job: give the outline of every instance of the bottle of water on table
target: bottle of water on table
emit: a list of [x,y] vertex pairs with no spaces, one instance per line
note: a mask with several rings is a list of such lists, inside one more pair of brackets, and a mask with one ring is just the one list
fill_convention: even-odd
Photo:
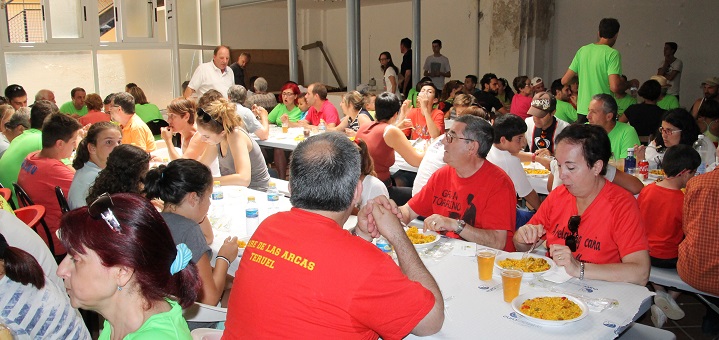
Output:
[[266,193],[267,193],[267,197],[269,212],[270,210],[269,214],[271,214],[276,213],[279,208],[279,192],[276,186],[276,183],[272,181],[268,183],[269,187]]
[[705,135],[699,134],[696,142],[694,143],[693,148],[697,151],[701,158],[701,162],[696,172],[696,175],[704,174],[706,172],[707,166],[713,163],[715,158],[715,150],[712,143],[705,138]]
[[246,230],[247,236],[252,236],[258,227],[259,223],[259,209],[254,196],[247,196],[246,215]]

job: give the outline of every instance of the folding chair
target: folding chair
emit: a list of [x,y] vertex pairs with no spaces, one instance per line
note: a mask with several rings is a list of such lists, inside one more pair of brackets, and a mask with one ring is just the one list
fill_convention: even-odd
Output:
[[[12,183],[20,206],[25,207],[35,205],[30,197],[18,183]],[[50,230],[43,218],[41,218],[39,222],[40,222],[46,235],[46,238],[48,242],[48,246],[51,252],[51,253],[55,255],[55,249],[54,244]],[[39,233],[36,227],[32,229],[39,234]]]

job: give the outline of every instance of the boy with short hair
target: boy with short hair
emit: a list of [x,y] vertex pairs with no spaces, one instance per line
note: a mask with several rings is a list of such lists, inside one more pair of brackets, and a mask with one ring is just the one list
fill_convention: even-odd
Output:
[[[652,266],[664,268],[676,268],[678,256],[678,247],[684,237],[682,226],[682,205],[684,198],[684,194],[681,190],[694,175],[701,161],[700,155],[691,146],[680,144],[667,149],[662,164],[662,169],[665,173],[665,180],[647,185],[641,192],[637,200],[639,205],[640,211],[647,227],[646,231],[649,244],[650,257]],[[653,298],[655,303],[651,308],[651,319],[656,327],[661,328],[667,318],[675,320],[683,318],[685,314],[674,300],[680,295],[680,291],[666,289],[658,284],[652,283],[657,295]]]

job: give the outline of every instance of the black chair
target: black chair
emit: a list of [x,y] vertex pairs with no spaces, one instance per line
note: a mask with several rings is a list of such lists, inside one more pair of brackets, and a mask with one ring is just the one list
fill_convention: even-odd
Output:
[[[23,207],[34,205],[34,203],[30,197],[18,183],[13,183],[13,188],[14,186],[16,196],[18,199],[18,206]],[[55,253],[55,249],[53,240],[52,235],[44,219],[44,218],[40,219],[40,223],[43,227],[45,233],[47,237],[48,245],[50,252],[55,255],[57,263],[58,256]],[[32,229],[39,234],[38,230],[35,228]]]
[[169,125],[165,120],[161,119],[157,119],[146,122],[147,126],[149,127],[151,131],[154,136],[160,136],[161,132],[161,128],[169,126]]
[[64,214],[70,211],[69,205],[61,187],[56,185],[55,190],[56,195],[62,213]]

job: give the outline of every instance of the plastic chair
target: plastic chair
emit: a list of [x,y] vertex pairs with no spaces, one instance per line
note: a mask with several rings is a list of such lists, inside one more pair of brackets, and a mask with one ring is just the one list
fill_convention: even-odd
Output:
[[39,205],[31,205],[33,206],[28,206],[14,210],[16,217],[35,230],[37,225],[44,216],[46,211],[44,206]]
[[[26,207],[35,205],[30,197],[18,183],[13,183],[18,202],[21,207]],[[48,247],[51,253],[55,255],[55,249],[54,244],[50,230],[43,218],[40,218],[39,222],[40,222],[47,237]],[[32,227],[35,232],[39,234],[36,226]]]
[[2,196],[2,198],[9,202],[11,198],[12,194],[12,192],[10,189],[6,188],[0,188],[0,196]]
[[69,205],[61,187],[56,185],[55,190],[55,191],[62,214],[64,214],[70,211]]
[[165,120],[161,119],[157,119],[146,122],[147,125],[150,129],[153,135],[157,138],[161,133],[161,128],[169,126],[169,125]]

